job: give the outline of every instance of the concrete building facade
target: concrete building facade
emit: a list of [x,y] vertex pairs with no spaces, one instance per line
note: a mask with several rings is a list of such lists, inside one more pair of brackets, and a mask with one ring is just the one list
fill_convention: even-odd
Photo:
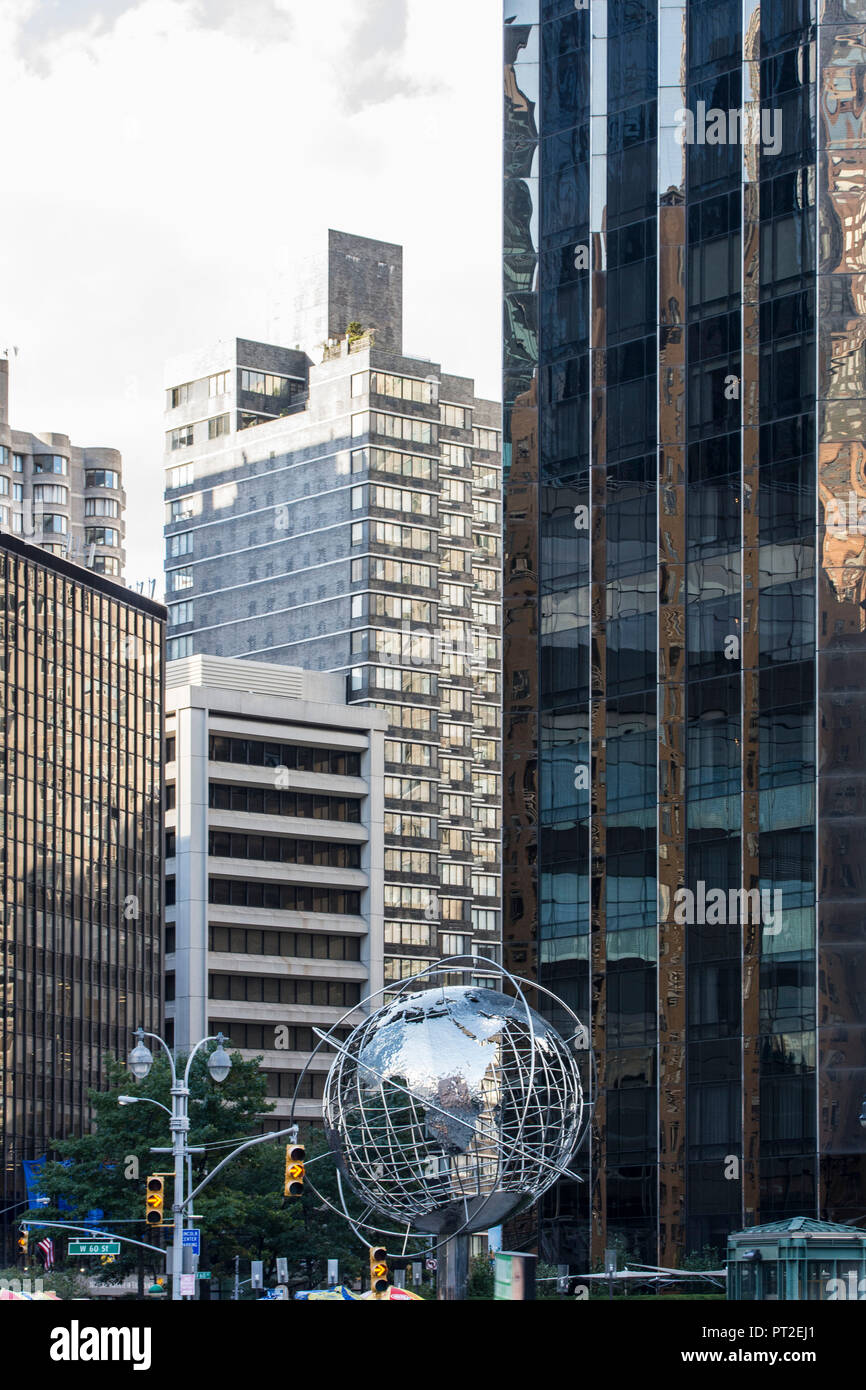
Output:
[[54,433],[35,434],[11,428],[9,421],[9,361],[0,358],[0,529],[115,580],[121,580],[124,566],[125,503],[120,452],[110,448],[73,446],[66,435]]
[[[166,428],[166,565],[171,658],[204,654],[294,665],[345,677],[350,704],[370,704],[385,713],[385,943],[387,979],[406,977],[436,955],[498,952],[500,936],[501,593],[500,408],[476,396],[473,380],[448,374],[436,362],[402,355],[401,248],[333,232],[318,284],[305,280],[298,291],[299,327],[288,348],[236,339],[169,365]],[[313,329],[329,335],[311,357]]]
[[[272,1129],[285,1126],[297,1079],[317,1041],[312,1027],[330,1028],[369,993],[383,987],[383,806],[385,717],[375,710],[346,706],[343,678],[254,662],[195,656],[168,664],[166,705],[167,1027],[175,1045],[183,1051],[207,1034],[222,1031],[245,1056],[263,1055],[270,1096],[277,1106],[266,1122]],[[304,1081],[297,1112],[304,1119],[318,1118],[324,1077],[334,1052],[322,1051]],[[349,1018],[345,1034],[362,1014]]]

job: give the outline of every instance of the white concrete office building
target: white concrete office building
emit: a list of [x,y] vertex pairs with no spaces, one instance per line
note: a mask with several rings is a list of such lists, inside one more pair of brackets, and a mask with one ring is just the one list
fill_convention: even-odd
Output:
[[[344,678],[265,663],[199,656],[168,663],[166,703],[166,1025],[175,1044],[183,1050],[207,1033],[223,1031],[245,1056],[262,1055],[274,1109],[264,1122],[271,1129],[286,1125],[296,1081],[316,1042],[312,1027],[328,1027],[383,983],[384,753],[385,715],[368,707],[346,705]],[[296,1116],[313,1121],[320,1116],[323,1081],[333,1053],[322,1051],[304,1081]],[[346,1022],[345,1033],[362,1017],[360,1010]]]

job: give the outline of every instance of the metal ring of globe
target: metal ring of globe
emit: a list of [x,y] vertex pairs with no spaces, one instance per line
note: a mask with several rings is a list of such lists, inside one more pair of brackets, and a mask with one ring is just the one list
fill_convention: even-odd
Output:
[[[595,1078],[587,1031],[573,1011],[547,987],[514,975],[497,962],[478,955],[461,955],[427,963],[422,970],[400,982],[390,1002],[367,1015],[344,1042],[333,1035],[349,1016],[392,988],[390,983],[347,1011],[328,1032],[314,1030],[320,1040],[299,1076],[291,1106],[291,1121],[304,1077],[318,1051],[326,1045],[338,1052],[326,1079],[323,1109],[329,1140],[336,1159],[340,1210],[309,1184],[324,1204],[344,1217],[364,1245],[370,1234],[394,1237],[404,1243],[431,1232],[443,1245],[457,1235],[493,1226],[537,1200],[558,1177],[568,1175],[567,1162],[586,1137],[594,1104]],[[438,985],[421,993],[411,987],[450,968],[491,970],[514,988],[514,997],[479,986]],[[576,1025],[567,1041],[527,1003],[522,985],[548,996]],[[366,1206],[361,1218],[349,1214],[341,1176]],[[589,1096],[585,1096],[574,1052],[586,1051],[589,1059]],[[369,1220],[373,1212],[406,1224],[402,1230],[385,1229]]]

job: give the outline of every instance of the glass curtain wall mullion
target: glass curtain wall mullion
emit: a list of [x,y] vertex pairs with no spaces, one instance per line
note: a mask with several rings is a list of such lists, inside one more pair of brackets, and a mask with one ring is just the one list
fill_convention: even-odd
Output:
[[[779,894],[782,914],[779,930],[760,930],[760,998],[757,1036],[759,1099],[758,1207],[763,1220],[818,1210],[816,1106],[843,1113],[841,1097],[819,1101],[815,1059],[818,997],[815,899],[818,882],[815,788],[816,650],[834,625],[815,627],[815,423],[821,409],[815,374],[816,323],[823,332],[823,302],[814,270],[818,238],[813,235],[815,196],[815,38],[809,4],[763,10],[761,25],[761,117],[780,122],[781,140],[777,149],[767,148],[763,126],[760,162],[760,380],[759,531],[760,731],[759,865],[761,890]],[[822,962],[819,976],[835,998],[840,997]],[[832,465],[825,480],[832,495]],[[851,215],[846,191],[844,218]],[[841,460],[841,478],[851,460]]]
[[534,977],[538,967],[537,942],[539,918],[537,852],[539,655],[536,643],[538,627],[539,518],[538,307],[539,221],[538,188],[540,99],[537,66],[526,65],[525,56],[538,50],[541,31],[540,0],[504,0],[504,282],[503,523],[512,565],[503,575],[503,658],[507,676],[504,682],[503,743],[509,743],[514,774],[503,779],[503,917],[503,958],[508,969]]
[[[720,144],[708,147],[697,128],[692,141],[686,132],[686,258],[687,262],[686,423],[686,659],[683,718],[686,759],[686,886],[696,901],[714,889],[726,898],[741,887],[743,674],[741,315],[743,292],[743,151],[739,135],[730,130]],[[742,1035],[743,928],[725,913],[720,920],[697,914],[686,930],[685,955],[688,982],[685,1134],[687,1248],[724,1250],[728,1231],[741,1225]],[[716,6],[709,0],[689,0],[685,108],[697,126],[703,107],[735,110],[740,106],[743,69],[742,5],[739,0]]]
[[[589,543],[585,561],[578,551],[577,586],[586,588],[587,600],[577,608],[585,611],[588,624],[589,675],[585,718],[589,744],[590,794],[586,827],[588,832],[590,1028],[596,1055],[600,1058],[598,1098],[589,1156],[596,1175],[592,1184],[591,1259],[602,1259],[610,1241],[611,1208],[609,1185],[607,1048],[608,1044],[607,861],[607,760],[606,747],[608,667],[607,616],[607,333],[606,292],[609,189],[608,132],[609,68],[607,0],[594,0],[589,13],[589,238],[588,373],[589,407],[587,414],[589,475],[586,495]],[[625,1140],[620,1129],[620,1162]],[[578,813],[578,826],[585,819]]]
[[862,351],[866,254],[862,229],[866,215],[866,142],[860,96],[866,37],[862,8],[833,0],[818,0],[814,47],[817,70],[814,114],[817,125],[816,270],[818,329],[816,360],[817,482],[816,499],[819,557],[816,591],[818,784],[816,853],[817,981],[816,1056],[819,1076],[815,1109],[820,1163],[817,1198],[821,1215],[832,1221],[855,1221],[861,1213],[866,1170],[863,1133],[857,1119],[866,1088],[863,1021],[854,984],[861,964],[863,905],[866,892],[862,847],[866,833],[866,777],[863,760],[864,687],[866,683],[866,633],[863,616],[866,599],[866,444],[863,437],[866,388]]
[[659,469],[656,502],[658,549],[658,646],[657,743],[658,809],[656,840],[659,909],[657,941],[658,1104],[658,1261],[664,1265],[677,1265],[684,1251],[686,1195],[686,943],[684,927],[676,921],[674,909],[677,891],[684,886],[686,873],[685,724],[687,539],[686,466],[687,409],[686,390],[686,146],[676,138],[675,118],[687,105],[687,12],[685,0],[670,5],[661,1],[658,12],[657,259],[658,263],[657,344],[658,359],[657,432]]
[[[753,770],[760,767],[760,559],[759,504],[760,382],[760,147],[743,137],[741,207],[742,276],[740,330],[741,455],[740,470],[742,577],[740,598],[741,666],[741,886],[747,893],[760,885],[760,788]],[[760,985],[761,929],[746,919],[741,924],[742,1034],[740,1115],[741,1129],[740,1221],[760,1209]],[[742,104],[744,132],[761,119],[761,0],[742,0]]]

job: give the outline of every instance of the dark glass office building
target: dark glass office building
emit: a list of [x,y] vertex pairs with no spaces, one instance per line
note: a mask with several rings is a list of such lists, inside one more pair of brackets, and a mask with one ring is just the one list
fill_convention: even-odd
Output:
[[863,96],[866,32],[865,0],[507,0],[505,7],[505,503],[504,939],[507,964],[548,984],[590,1022],[600,1090],[583,1184],[560,1183],[541,1210],[541,1252],[578,1270],[610,1248],[668,1266],[707,1246],[722,1251],[728,1230],[796,1214],[849,1222],[866,1216],[866,1132],[858,1121],[866,1086],[866,697],[866,121]]
[[43,1156],[52,1139],[82,1132],[89,1126],[88,1088],[100,1088],[104,1054],[126,1055],[133,1028],[158,1029],[162,1005],[162,893],[161,764],[164,608],[92,572],[5,534],[0,537],[0,715],[3,735],[0,804],[2,815],[2,1076],[3,1208],[23,1200],[22,1162]]

